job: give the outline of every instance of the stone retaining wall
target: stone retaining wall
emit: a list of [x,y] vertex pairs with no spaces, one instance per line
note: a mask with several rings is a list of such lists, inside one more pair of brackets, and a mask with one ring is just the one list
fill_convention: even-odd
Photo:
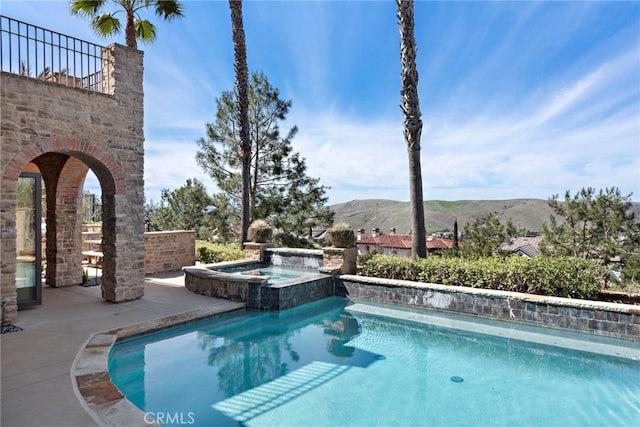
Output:
[[145,250],[145,274],[149,274],[163,272],[180,270],[182,267],[195,265],[195,239],[196,235],[195,231],[166,231],[164,232],[148,232],[144,233]]
[[635,341],[640,341],[640,307],[633,305],[543,296],[502,291],[421,283],[350,275],[339,276],[336,292],[351,299],[378,303],[399,305],[472,315],[480,317],[544,327],[569,330],[591,334]]

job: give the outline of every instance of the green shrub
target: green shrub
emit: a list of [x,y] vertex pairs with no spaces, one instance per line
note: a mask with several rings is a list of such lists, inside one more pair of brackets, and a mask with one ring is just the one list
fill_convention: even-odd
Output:
[[361,275],[448,285],[473,287],[570,298],[594,299],[603,288],[607,270],[598,260],[573,259],[565,257],[557,258],[538,257],[531,259],[516,256],[504,257],[490,257],[473,260],[468,259],[432,257],[414,260],[389,256],[375,255],[362,261]]
[[360,255],[358,255],[358,264],[361,265],[363,264],[379,253],[375,249],[371,251]]
[[237,244],[226,244],[214,243],[198,240],[196,242],[196,259],[200,262],[206,264],[228,261],[231,261],[244,258],[244,251],[239,248]]

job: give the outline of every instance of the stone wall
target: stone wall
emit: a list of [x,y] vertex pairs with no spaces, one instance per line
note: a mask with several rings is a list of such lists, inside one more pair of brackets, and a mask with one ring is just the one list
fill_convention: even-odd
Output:
[[251,308],[256,308],[259,300],[258,293],[258,289],[268,281],[268,277],[251,277],[221,273],[201,267],[187,267],[183,269],[185,276],[185,287],[190,291],[196,294],[248,303],[250,300],[255,306],[248,304]]
[[259,305],[252,307],[249,303],[247,307],[270,311],[278,311],[285,310],[308,303],[321,300],[334,295],[334,277],[327,275],[319,276],[315,279],[311,280],[307,279],[302,279],[294,283],[289,283],[282,285],[272,284],[262,285],[259,289]]
[[165,232],[148,232],[144,234],[145,248],[145,274],[149,274],[163,272],[180,270],[182,267],[195,265],[195,239],[196,235],[195,231],[167,231]]
[[640,307],[634,305],[561,298],[492,290],[431,284],[349,275],[344,275],[339,278],[337,293],[351,299],[386,304],[391,304],[471,315],[480,317],[557,329],[562,329],[597,335],[636,341],[640,341]]
[[[195,265],[195,241],[196,235],[195,231],[180,230],[178,231],[152,232],[144,232],[145,250],[145,274],[149,274],[172,271],[177,271],[186,266]],[[82,251],[97,250],[94,244],[87,243],[87,240],[102,240],[102,235],[101,226],[99,224],[88,227],[83,224],[82,241]]]

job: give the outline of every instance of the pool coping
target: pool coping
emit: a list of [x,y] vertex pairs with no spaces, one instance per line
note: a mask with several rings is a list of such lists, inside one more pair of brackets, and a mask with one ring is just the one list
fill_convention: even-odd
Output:
[[101,426],[160,426],[150,414],[143,411],[131,403],[112,382],[108,370],[108,358],[113,345],[119,340],[153,333],[166,328],[178,326],[189,322],[211,318],[241,310],[245,308],[245,303],[237,303],[233,308],[205,307],[168,316],[162,317],[92,334],[87,340],[75,357],[70,370],[71,381],[75,393],[84,409]]

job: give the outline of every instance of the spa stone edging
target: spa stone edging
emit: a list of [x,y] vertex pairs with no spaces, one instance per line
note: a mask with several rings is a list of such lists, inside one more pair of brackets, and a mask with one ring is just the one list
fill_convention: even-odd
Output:
[[336,294],[356,300],[385,304],[391,304],[456,313],[550,328],[569,330],[596,335],[635,341],[640,341],[640,307],[634,305],[544,296],[504,291],[442,285],[350,275],[342,275],[337,278]]
[[308,303],[321,300],[335,295],[334,278],[331,276],[320,274],[314,279],[304,278],[295,283],[279,284],[268,284],[260,288],[260,308],[270,311],[282,311]]
[[[334,276],[342,270],[342,262],[326,267],[325,250],[293,248],[274,248],[272,243],[260,243],[246,242],[244,246],[247,259],[195,266],[182,267],[185,274],[185,287],[192,293],[246,303],[249,309],[280,311],[335,295]],[[316,269],[319,274],[281,283],[270,283],[268,277],[244,273],[240,275],[217,271],[224,268],[249,266],[254,264],[257,270],[263,264],[301,268]]]
[[137,337],[155,332],[170,327],[179,326],[195,320],[201,320],[227,314],[244,308],[245,304],[237,303],[233,308],[207,307],[157,319],[147,321],[115,329],[94,334],[88,339],[75,358],[70,371],[71,379],[75,393],[84,408],[100,426],[161,426],[148,415],[130,402],[111,381],[108,370],[108,358],[112,347],[118,341]]
[[[238,275],[212,270],[206,267],[214,266],[217,268],[238,267],[255,264],[257,260],[243,260],[192,267],[182,267],[185,274],[185,287],[190,291],[197,294],[240,302],[245,302],[248,309],[253,309],[271,311],[280,311],[335,295],[334,277],[329,274],[319,271],[317,276],[301,278],[290,282],[275,284],[269,283],[268,277],[246,274]],[[294,266],[302,266],[300,263]]]
[[[215,271],[210,269],[205,266],[198,266],[194,267],[183,267],[183,271],[185,275],[185,288],[196,294],[247,303],[248,308],[259,308],[260,293],[259,288],[268,282],[268,278],[263,276],[243,275],[237,275]],[[241,266],[255,264],[256,260],[245,260],[241,261],[229,262],[207,265],[209,266],[214,265],[219,268],[226,267]]]

